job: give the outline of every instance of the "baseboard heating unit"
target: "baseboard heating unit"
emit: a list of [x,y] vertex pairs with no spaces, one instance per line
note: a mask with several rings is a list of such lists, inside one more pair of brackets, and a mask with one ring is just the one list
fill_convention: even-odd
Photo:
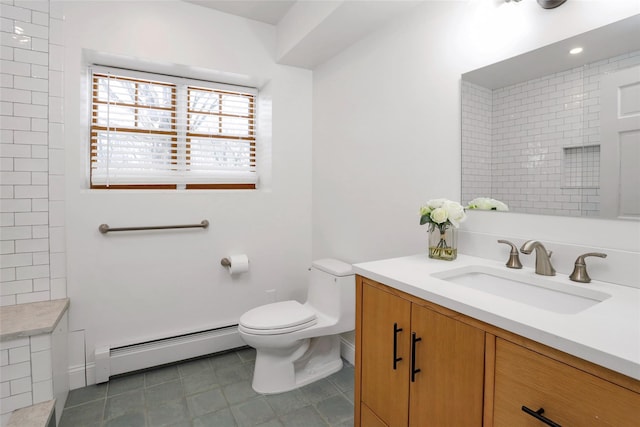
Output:
[[96,383],[102,383],[108,381],[111,376],[117,375],[162,365],[240,347],[245,345],[237,331],[237,325],[224,326],[226,327],[212,329],[128,345],[114,347],[106,346],[95,348],[95,361]]

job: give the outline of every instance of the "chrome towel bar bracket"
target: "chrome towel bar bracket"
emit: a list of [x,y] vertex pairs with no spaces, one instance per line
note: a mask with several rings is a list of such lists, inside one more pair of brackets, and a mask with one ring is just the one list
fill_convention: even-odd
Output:
[[154,230],[176,229],[195,228],[201,228],[206,229],[209,225],[209,221],[205,219],[201,223],[197,224],[176,225],[156,226],[132,227],[125,227],[113,228],[106,224],[101,224],[98,228],[101,234],[105,234],[109,232],[126,231]]

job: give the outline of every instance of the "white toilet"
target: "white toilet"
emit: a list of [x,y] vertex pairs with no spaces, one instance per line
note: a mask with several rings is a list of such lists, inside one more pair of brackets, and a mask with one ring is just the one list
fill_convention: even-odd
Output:
[[342,360],[340,356],[340,338],[338,334],[355,329],[355,279],[351,265],[334,259],[324,259],[312,262],[307,300],[304,304],[291,300],[264,305],[250,310],[240,317],[238,329],[239,334],[246,344],[256,349],[256,359],[252,387],[256,392],[268,394],[289,391],[320,379],[338,371],[342,368]]

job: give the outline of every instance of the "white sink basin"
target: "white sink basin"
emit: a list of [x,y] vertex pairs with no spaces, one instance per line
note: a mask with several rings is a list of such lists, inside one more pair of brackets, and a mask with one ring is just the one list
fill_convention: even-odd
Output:
[[479,265],[471,265],[432,274],[432,277],[448,281],[463,286],[553,312],[564,314],[575,314],[595,305],[611,297],[609,294],[592,289],[587,288],[588,284],[576,285],[569,283],[559,283],[542,276],[520,270],[511,270]]

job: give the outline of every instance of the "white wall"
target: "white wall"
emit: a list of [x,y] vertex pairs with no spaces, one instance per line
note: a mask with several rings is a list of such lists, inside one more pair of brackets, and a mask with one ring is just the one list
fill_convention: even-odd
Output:
[[[149,2],[68,2],[65,6],[66,153],[68,268],[68,294],[71,299],[70,330],[77,330],[70,364],[81,364],[83,332],[89,364],[96,346],[124,344],[235,323],[245,310],[268,301],[266,290],[277,289],[277,299],[304,298],[307,268],[311,260],[311,71],[275,64],[275,27],[178,1],[162,1],[149,6]],[[86,62],[94,58],[113,66],[144,61],[149,71],[179,73],[197,77],[212,76],[232,82],[259,86],[262,123],[259,133],[261,171],[264,179],[257,191],[165,191],[87,190],[88,137],[86,95]],[[209,219],[210,229],[100,234],[97,227],[104,222],[113,227],[141,225],[195,223]],[[247,253],[250,259],[250,272],[232,278],[220,264],[220,259],[231,253]]]
[[[438,197],[460,199],[460,74],[618,20],[640,12],[640,5],[634,0],[598,1],[569,1],[558,9],[544,10],[534,1],[504,3],[499,1],[482,0],[467,2],[429,2],[387,27],[354,45],[314,70],[313,107],[313,257],[333,255],[354,262],[425,252],[427,230],[419,225],[418,207],[428,199]],[[602,242],[597,247],[625,249],[638,256],[640,245],[640,228],[637,222],[624,223],[616,227],[617,233],[599,233],[608,223],[593,219],[575,219],[564,221],[558,217],[509,214],[509,217],[495,217],[497,229],[487,230],[486,220],[474,220],[463,224],[462,229],[487,242],[485,256],[500,256],[494,238],[509,238],[516,229],[523,236],[584,245]],[[638,270],[626,261],[626,274],[637,282]],[[498,222],[508,223],[508,234],[501,234]],[[464,254],[467,237],[462,236],[460,249]],[[561,271],[571,267],[563,264]],[[583,233],[593,229],[595,234]]]

